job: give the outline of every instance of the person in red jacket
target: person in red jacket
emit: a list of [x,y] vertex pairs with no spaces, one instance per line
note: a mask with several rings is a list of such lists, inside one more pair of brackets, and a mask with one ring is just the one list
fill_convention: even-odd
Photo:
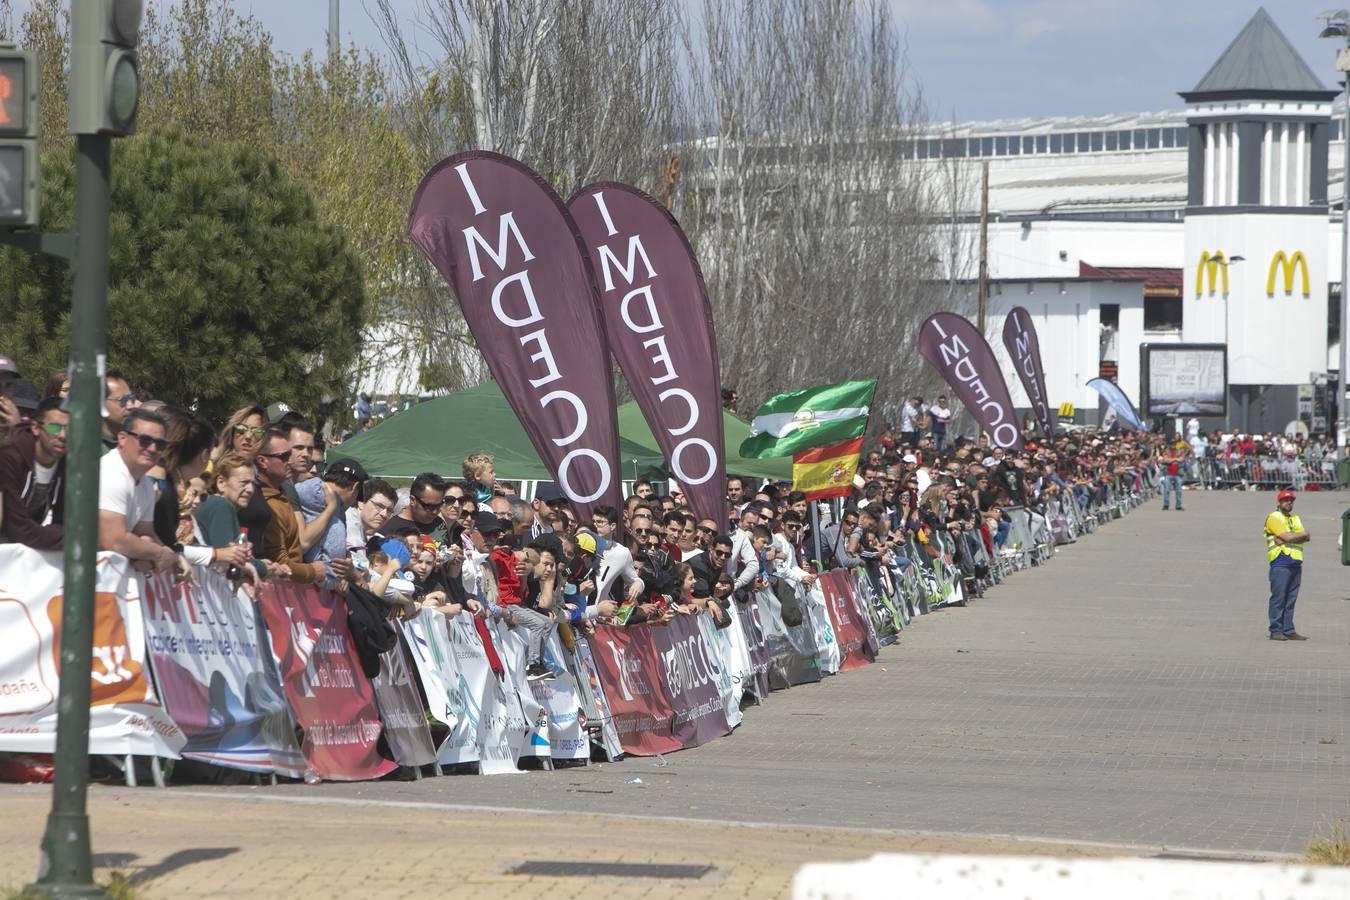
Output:
[[15,430],[8,445],[0,450],[0,490],[3,494],[0,522],[0,543],[19,543],[41,550],[61,550],[63,543],[63,526],[62,522],[66,443],[69,415],[61,409],[61,398],[55,397],[39,403],[33,422],[27,427],[20,427]]

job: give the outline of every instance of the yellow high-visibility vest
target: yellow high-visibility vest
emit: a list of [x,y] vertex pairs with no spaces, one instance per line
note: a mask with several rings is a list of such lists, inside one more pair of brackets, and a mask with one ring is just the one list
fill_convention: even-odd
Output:
[[[1267,546],[1268,562],[1274,562],[1282,553],[1299,562],[1303,560],[1302,544],[1277,544],[1275,540],[1276,533],[1270,529],[1270,516],[1267,516],[1265,528],[1265,535]],[[1271,516],[1280,516],[1284,521],[1285,527],[1282,531],[1298,532],[1303,530],[1299,516],[1295,514],[1286,516],[1277,509]]]

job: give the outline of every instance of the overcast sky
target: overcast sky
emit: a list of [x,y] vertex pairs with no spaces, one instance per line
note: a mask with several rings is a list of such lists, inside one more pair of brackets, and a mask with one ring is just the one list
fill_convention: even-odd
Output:
[[[908,50],[911,66],[923,87],[933,119],[981,120],[1009,116],[1043,116],[1168,110],[1181,106],[1176,92],[1192,88],[1259,6],[1208,0],[889,0]],[[279,48],[293,53],[324,46],[328,0],[236,0],[236,7],[256,15],[274,34]],[[1271,0],[1266,9],[1325,84],[1333,85],[1335,41],[1316,39],[1322,24],[1316,17],[1332,0]],[[342,0],[341,30],[345,40],[379,48],[379,40],[367,10],[374,0]],[[423,6],[421,0],[394,0],[410,14]]]

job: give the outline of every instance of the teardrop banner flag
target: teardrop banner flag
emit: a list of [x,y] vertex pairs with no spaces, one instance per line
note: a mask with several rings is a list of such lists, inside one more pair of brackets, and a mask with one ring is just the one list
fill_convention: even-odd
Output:
[[697,260],[681,228],[664,206],[636,188],[611,181],[588,185],[570,199],[567,207],[581,232],[597,281],[610,347],[673,473],[696,516],[722,521],[726,513],[725,459],[719,366],[710,303]]
[[558,195],[532,170],[512,158],[485,151],[471,151],[447,157],[430,170],[419,185],[410,210],[408,235],[440,272],[457,296],[465,319],[488,366],[540,456],[584,522],[595,504],[620,506],[616,404],[593,274],[575,225]]
[[1005,449],[1023,449],[1023,441],[1008,389],[993,352],[986,340],[967,319],[952,313],[933,314],[920,326],[919,351],[943,377],[995,446]]
[[1146,427],[1140,418],[1133,404],[1118,385],[1110,380],[1099,377],[1088,380],[1085,384],[1098,392],[1116,413],[1118,417],[1132,428],[1138,431],[1147,431]]
[[1018,305],[1010,311],[1005,321],[1003,332],[1003,341],[1028,396],[1042,436],[1054,437],[1054,426],[1046,398],[1045,379],[1037,333],[1030,313]]

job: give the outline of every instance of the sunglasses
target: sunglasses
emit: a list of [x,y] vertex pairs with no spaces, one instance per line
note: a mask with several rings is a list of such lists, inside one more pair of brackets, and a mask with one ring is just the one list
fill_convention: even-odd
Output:
[[844,524],[848,526],[853,527],[858,525],[858,519],[844,519]]
[[652,529],[634,528],[632,530],[635,535],[642,536],[652,535]]
[[260,453],[257,455],[264,457],[275,459],[279,461],[288,461],[291,457],[292,453],[291,449],[286,451],[275,453]]
[[123,409],[136,402],[137,398],[132,394],[125,394],[115,398],[115,402]]
[[48,435],[57,436],[64,433],[68,430],[68,425],[60,423],[44,423],[41,427]]
[[141,449],[148,449],[152,448],[160,453],[165,450],[169,443],[167,439],[154,437],[145,434],[129,431],[124,432],[127,436],[137,440]]
[[722,549],[718,548],[714,548],[709,551],[711,555],[724,556],[729,555],[729,550]]
[[702,533],[709,534],[716,534],[716,529],[711,527],[703,526],[697,526],[697,531]]
[[431,511],[437,510],[444,506],[446,502],[444,499],[439,501],[431,502],[425,501],[420,498],[414,497],[413,500],[424,509]]
[[266,431],[262,427],[254,426],[249,426],[242,424],[237,424],[232,428],[235,434],[241,436],[246,434],[250,434],[256,439],[261,439]]

